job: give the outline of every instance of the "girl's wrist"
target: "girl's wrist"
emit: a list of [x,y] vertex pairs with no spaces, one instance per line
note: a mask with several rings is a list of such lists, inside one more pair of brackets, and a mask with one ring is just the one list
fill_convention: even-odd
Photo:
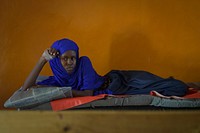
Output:
[[39,60],[40,62],[45,64],[46,63],[48,62],[42,55]]

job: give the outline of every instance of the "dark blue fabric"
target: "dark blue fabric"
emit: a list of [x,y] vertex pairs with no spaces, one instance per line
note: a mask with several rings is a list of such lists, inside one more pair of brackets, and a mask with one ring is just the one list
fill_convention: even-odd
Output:
[[72,41],[68,39],[61,39],[63,40],[59,40],[53,43],[52,48],[53,48],[57,49],[60,53],[61,54],[65,53],[68,50],[72,50],[76,51],[77,57],[76,61],[77,61],[76,67],[72,74],[68,74],[62,65],[59,57],[55,57],[55,58],[49,61],[54,76],[51,76],[47,79],[41,82],[36,83],[39,85],[64,86],[69,86],[73,88],[71,89],[78,90],[90,90],[99,88],[104,82],[105,78],[98,75],[94,69],[89,58],[85,56],[79,58],[79,49],[75,42]]
[[131,94],[129,95],[138,94],[150,94],[151,91],[154,90],[164,95],[169,96],[175,95],[176,96],[183,96],[187,93],[187,89],[188,87],[186,84],[179,80],[172,78],[167,78],[165,79],[148,72],[144,71],[125,71],[113,70],[106,75],[111,78],[111,82],[108,88],[112,93],[113,94]]

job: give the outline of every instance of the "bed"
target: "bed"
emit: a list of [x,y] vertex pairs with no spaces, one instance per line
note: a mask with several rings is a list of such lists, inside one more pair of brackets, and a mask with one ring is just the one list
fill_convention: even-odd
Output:
[[78,97],[76,98],[66,98],[53,101],[45,103],[29,108],[30,107],[24,108],[19,108],[19,110],[52,110],[56,111],[67,110],[84,109],[101,110],[108,110],[120,110],[124,109],[133,110],[183,110],[199,110],[200,108],[200,100],[199,98],[185,99],[168,99],[155,96],[147,95],[139,95],[119,96],[115,96],[103,95],[98,98],[99,99],[94,99],[91,101],[84,100],[92,98],[90,96],[82,97],[82,99]]
[[[183,97],[166,97],[155,92],[148,95],[111,95],[103,94],[95,96],[75,97],[74,99],[72,96],[70,87],[49,87],[45,89],[41,88],[33,89],[26,92],[18,90],[5,102],[4,106],[8,108],[14,108],[20,110],[51,110],[55,111],[70,110],[81,110],[85,109],[96,110],[124,110],[122,109],[131,110],[200,110],[200,82],[191,82],[186,84],[190,87],[187,95]],[[46,78],[45,76],[41,76],[37,79],[40,81]]]

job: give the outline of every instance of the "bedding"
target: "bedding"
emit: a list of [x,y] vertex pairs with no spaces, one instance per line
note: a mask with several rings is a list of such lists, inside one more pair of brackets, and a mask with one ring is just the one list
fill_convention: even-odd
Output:
[[[114,109],[118,108],[123,109],[127,108],[138,109],[186,109],[184,108],[191,109],[200,109],[200,84],[195,82],[195,83],[189,82],[188,86],[194,88],[189,88],[188,94],[183,97],[167,97],[153,91],[148,95],[113,95],[103,94],[95,96],[91,96],[79,97],[72,98],[71,87],[52,87],[32,89],[28,91],[21,91],[20,89],[13,94],[6,102],[4,106],[8,108],[17,108],[20,110],[52,110],[56,111],[74,109],[107,109],[109,108]],[[49,78],[46,76],[38,76],[37,82]]]
[[161,110],[178,109],[200,109],[200,101],[199,92],[195,92],[197,93],[193,93],[193,97],[191,98],[177,99],[158,97],[160,96],[146,95],[118,95],[120,96],[103,94],[102,95],[94,96],[79,97],[73,98],[67,98],[56,100],[30,108],[19,108],[22,110],[50,110],[59,111],[63,110],[80,109],[128,109],[149,109],[158,110],[163,109]]

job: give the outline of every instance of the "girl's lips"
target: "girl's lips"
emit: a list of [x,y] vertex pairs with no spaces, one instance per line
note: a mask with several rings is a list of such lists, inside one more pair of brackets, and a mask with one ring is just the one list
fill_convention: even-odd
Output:
[[70,71],[74,69],[73,67],[66,67],[65,69],[68,71]]
[[74,69],[71,67],[70,68],[66,68],[67,73],[70,74],[72,73]]
[[66,69],[73,69],[73,67],[66,67]]

